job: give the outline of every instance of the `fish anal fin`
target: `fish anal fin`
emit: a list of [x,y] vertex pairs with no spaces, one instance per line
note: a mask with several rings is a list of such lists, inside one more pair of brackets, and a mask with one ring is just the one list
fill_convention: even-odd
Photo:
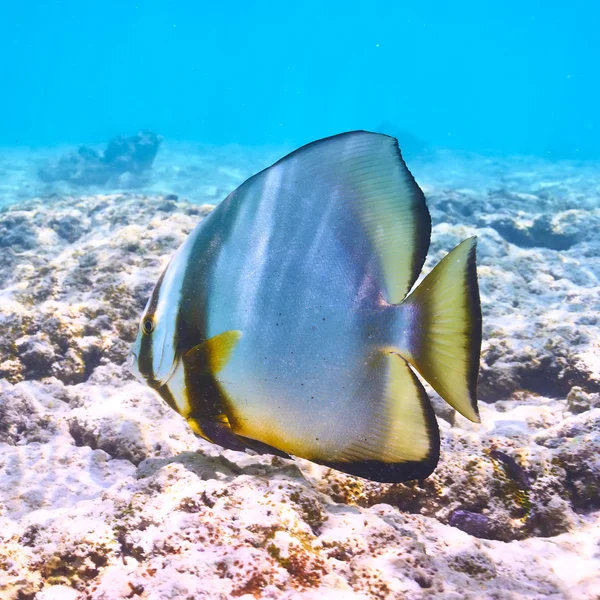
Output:
[[184,360],[188,369],[193,373],[198,374],[216,374],[222,370],[227,364],[236,345],[242,334],[239,330],[228,330],[190,349],[184,356]]
[[414,479],[423,479],[429,476],[436,466],[439,458],[439,430],[431,404],[422,385],[405,360],[397,354],[383,349],[373,367],[386,376],[386,382],[383,395],[365,436],[359,442],[349,445],[332,461],[315,460],[322,464],[350,474],[381,482],[396,483]]

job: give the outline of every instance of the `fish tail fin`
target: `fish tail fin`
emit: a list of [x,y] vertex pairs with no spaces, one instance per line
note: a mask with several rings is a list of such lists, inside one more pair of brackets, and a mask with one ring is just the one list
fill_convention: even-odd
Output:
[[480,353],[482,320],[476,270],[476,237],[471,237],[460,244],[441,260],[416,289],[400,304],[402,329],[401,336],[402,342],[398,351],[450,405],[466,418],[474,422],[479,422],[476,394],[476,390]]

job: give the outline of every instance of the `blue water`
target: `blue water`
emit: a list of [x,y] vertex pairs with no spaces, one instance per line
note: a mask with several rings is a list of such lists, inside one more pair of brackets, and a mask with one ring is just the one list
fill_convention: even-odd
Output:
[[296,145],[326,135],[354,128],[376,129],[386,120],[435,146],[502,155],[531,154],[561,158],[600,158],[598,99],[600,95],[600,5],[593,0],[528,0],[433,2],[368,1],[242,2],[95,0],[39,0],[0,3],[0,146],[50,146],[67,143],[98,143],[148,127],[169,139],[221,143]]

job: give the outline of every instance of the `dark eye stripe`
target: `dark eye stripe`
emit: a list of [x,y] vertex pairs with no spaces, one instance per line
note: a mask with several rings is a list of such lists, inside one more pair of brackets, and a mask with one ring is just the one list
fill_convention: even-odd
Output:
[[[138,360],[138,367],[141,375],[150,383],[155,380],[153,369],[153,337],[150,335],[144,335],[141,340],[140,353]],[[147,320],[154,320],[154,316],[157,308],[160,292],[164,277],[167,269],[165,269],[162,273],[154,289],[146,312],[143,317],[142,325]]]
[[153,332],[154,328],[154,320],[151,318],[147,317],[143,319],[142,324],[142,329],[144,333],[149,335]]

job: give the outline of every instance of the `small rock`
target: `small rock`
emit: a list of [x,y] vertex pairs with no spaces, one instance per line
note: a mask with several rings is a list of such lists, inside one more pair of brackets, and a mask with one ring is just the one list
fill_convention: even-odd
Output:
[[588,393],[578,386],[573,386],[567,397],[567,403],[570,411],[575,414],[579,414],[587,411],[595,407],[600,407],[600,394],[596,393]]
[[520,223],[512,219],[507,219],[503,218],[492,221],[488,224],[499,232],[507,241],[523,248],[538,247],[544,247],[556,250],[564,250],[568,249],[578,241],[578,237],[565,234],[558,231],[553,227],[552,217],[549,215],[541,215],[533,219],[532,223]]
[[497,573],[496,566],[488,554],[482,551],[465,550],[454,555],[450,560],[450,564],[451,568],[457,571],[463,572],[476,579],[491,579],[495,577]]
[[24,374],[27,379],[39,379],[50,375],[52,366],[55,359],[55,351],[51,344],[40,336],[26,336],[15,341],[19,359],[24,369]]
[[71,215],[67,215],[59,219],[54,219],[49,222],[49,226],[62,238],[66,240],[67,242],[72,243],[78,240],[83,234],[85,230],[80,219]]
[[488,517],[482,514],[476,513],[460,509],[453,512],[449,520],[450,525],[478,538],[491,539],[496,539],[495,529],[496,529],[494,522]]

